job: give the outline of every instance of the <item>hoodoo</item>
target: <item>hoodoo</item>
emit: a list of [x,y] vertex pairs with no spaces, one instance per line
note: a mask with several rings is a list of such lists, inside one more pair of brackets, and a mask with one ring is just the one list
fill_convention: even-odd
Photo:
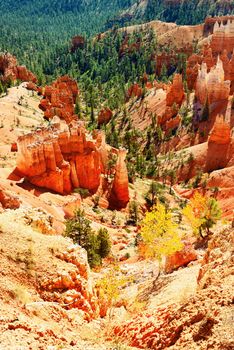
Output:
[[112,206],[121,208],[126,207],[129,200],[128,187],[128,176],[125,161],[126,151],[122,150],[118,150],[106,145],[104,136],[101,132],[93,138],[86,130],[83,122],[74,122],[68,126],[65,122],[61,123],[58,118],[54,118],[50,127],[44,127],[18,138],[18,154],[17,167],[16,171],[26,178],[33,184],[62,194],[66,194],[71,193],[73,189],[78,187],[86,189],[92,193],[96,192],[101,184],[101,176],[105,174],[107,167],[105,163],[108,161],[108,155],[114,152],[117,156],[117,162],[112,171],[115,174],[111,189],[107,194],[115,197],[115,204],[112,198]]

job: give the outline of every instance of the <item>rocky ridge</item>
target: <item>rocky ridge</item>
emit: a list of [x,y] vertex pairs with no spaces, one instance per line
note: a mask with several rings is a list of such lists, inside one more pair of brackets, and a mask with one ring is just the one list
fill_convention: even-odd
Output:
[[5,54],[0,54],[0,79],[3,83],[20,80],[21,81],[25,81],[35,83],[37,82],[37,79],[35,75],[31,72],[24,66],[22,66],[18,65],[17,59],[15,57],[8,53],[3,53]]

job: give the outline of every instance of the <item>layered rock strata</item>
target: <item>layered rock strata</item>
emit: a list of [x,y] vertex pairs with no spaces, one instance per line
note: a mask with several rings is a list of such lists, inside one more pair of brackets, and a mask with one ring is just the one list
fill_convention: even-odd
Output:
[[213,52],[219,54],[220,54],[225,50],[229,53],[233,53],[234,43],[234,19],[228,19],[227,23],[225,25],[221,20],[221,23],[217,22],[214,24],[212,40],[211,41],[211,47]]
[[25,135],[18,138],[18,150],[17,171],[23,177],[27,178],[29,182],[37,186],[51,190],[61,194],[66,194],[71,193],[74,188],[83,188],[88,190],[92,193],[96,193],[102,184],[101,177],[106,175],[109,156],[114,152],[117,157],[117,162],[112,171],[114,178],[109,187],[107,197],[115,198],[115,202],[112,201],[112,206],[121,207],[125,207],[129,201],[128,182],[128,176],[125,161],[125,151],[112,148],[105,143],[105,137],[102,132],[98,132],[92,136],[87,134],[83,122],[73,122],[69,127],[66,123],[62,123],[57,119],[52,121],[51,127],[45,128],[40,128],[36,131]]
[[83,311],[86,319],[89,320],[97,316],[99,312],[97,302],[92,285],[92,281],[90,277],[90,269],[87,260],[87,255],[84,249],[77,245],[71,245],[61,253],[57,253],[56,257],[62,261],[69,263],[71,267],[69,270],[65,271],[62,270],[57,272],[57,276],[49,277],[45,278],[40,281],[40,292],[41,296],[44,300],[57,302],[68,309],[76,308]]
[[234,49],[234,19],[233,15],[228,17],[214,18],[209,19],[209,24],[207,21],[207,27],[212,34],[208,43],[205,44],[201,53],[202,54],[194,54],[189,57],[187,63],[187,67],[186,71],[189,90],[195,89],[199,68],[202,63],[206,63],[208,73],[217,63],[219,59],[223,62],[224,76],[224,80],[230,80],[231,84],[231,88],[230,93],[233,94],[234,88],[234,57],[233,53]]
[[206,63],[202,63],[201,68],[198,73],[198,77],[196,87],[196,96],[199,102],[204,106],[207,100],[209,104],[220,102],[227,101],[229,97],[230,91],[230,80],[225,80],[225,76],[223,67],[223,63],[219,57],[216,66],[212,67],[209,73],[208,72]]

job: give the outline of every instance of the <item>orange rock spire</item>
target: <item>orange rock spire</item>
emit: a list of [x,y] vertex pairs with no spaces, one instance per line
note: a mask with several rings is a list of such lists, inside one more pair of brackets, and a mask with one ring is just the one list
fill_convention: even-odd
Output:
[[17,171],[30,182],[35,185],[63,194],[70,193],[72,189],[80,187],[88,190],[92,193],[96,192],[102,183],[101,179],[101,175],[105,173],[106,164],[109,152],[113,152],[117,154],[117,163],[116,168],[112,170],[115,175],[110,192],[114,195],[114,201],[112,196],[112,206],[119,208],[125,207],[129,200],[127,167],[125,163],[126,151],[122,150],[113,149],[105,143],[105,136],[100,131],[95,139],[87,133],[83,122],[74,122],[69,126],[65,123],[60,123],[56,117],[52,122],[51,126],[47,128],[43,127],[34,132],[25,135],[18,138],[18,150]]

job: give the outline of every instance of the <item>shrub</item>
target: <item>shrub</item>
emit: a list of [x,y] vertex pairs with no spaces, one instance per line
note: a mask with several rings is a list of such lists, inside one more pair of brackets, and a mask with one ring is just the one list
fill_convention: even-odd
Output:
[[89,196],[90,195],[89,190],[82,188],[78,188],[74,189],[75,194],[76,193],[79,193],[82,198],[85,198]]
[[74,218],[66,220],[66,225],[65,236],[66,236],[72,239],[74,243],[78,244],[82,247],[87,251],[88,261],[91,268],[101,265],[103,258],[109,255],[111,249],[111,245],[108,232],[106,229],[100,229],[97,235],[93,230],[90,225],[90,221],[85,218],[84,210],[78,209],[75,213]]

